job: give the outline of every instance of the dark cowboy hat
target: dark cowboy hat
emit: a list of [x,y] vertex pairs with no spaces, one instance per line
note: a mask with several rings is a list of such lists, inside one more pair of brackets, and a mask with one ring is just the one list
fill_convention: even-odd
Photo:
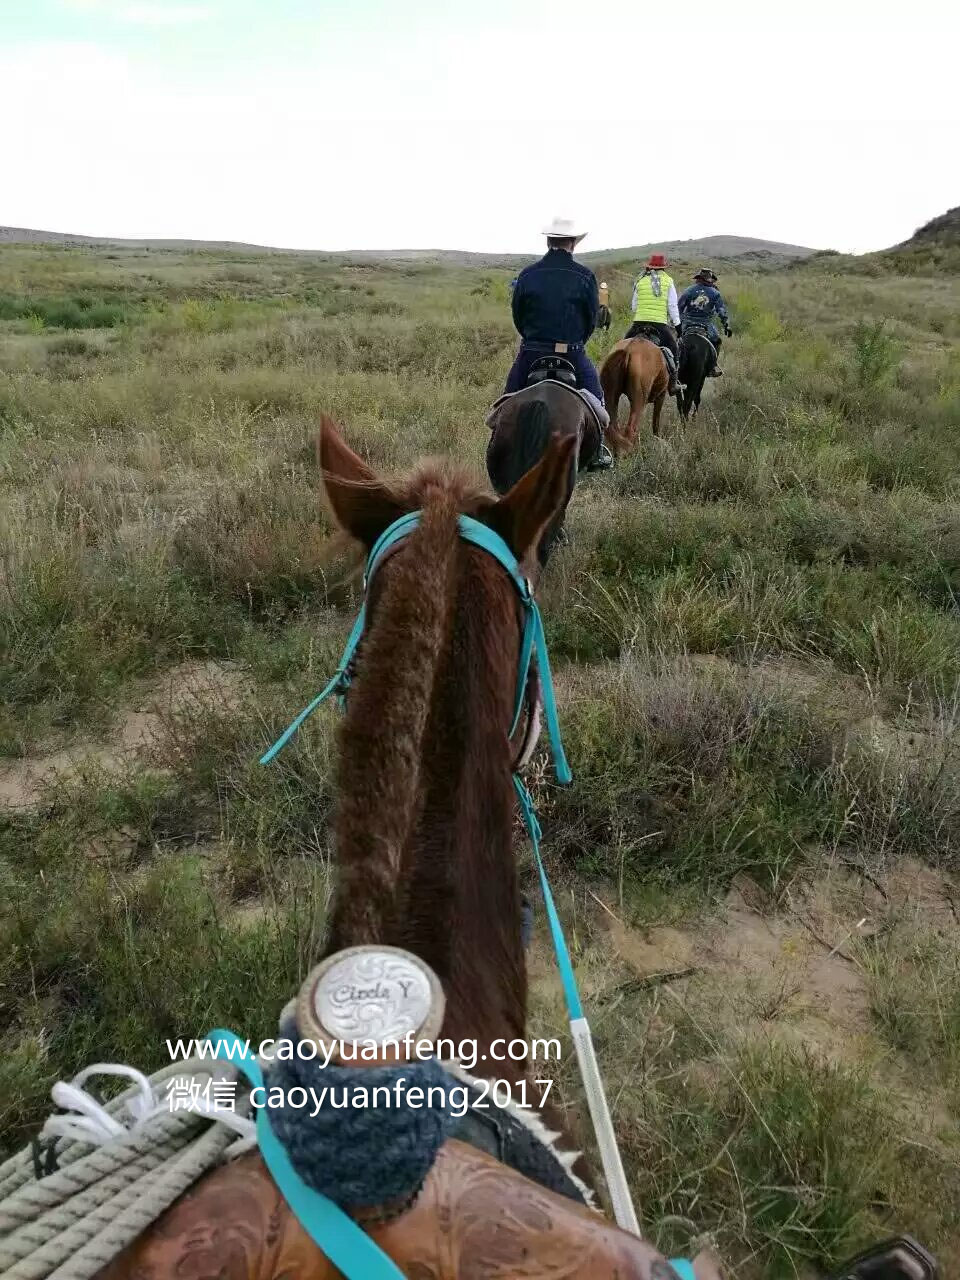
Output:
[[707,267],[701,267],[697,272],[694,279],[703,281],[708,283],[712,283],[716,282],[718,278],[715,272],[711,269]]

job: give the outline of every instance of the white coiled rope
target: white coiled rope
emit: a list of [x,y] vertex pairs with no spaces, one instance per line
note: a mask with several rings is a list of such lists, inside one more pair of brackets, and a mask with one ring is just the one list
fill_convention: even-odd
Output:
[[[134,1068],[113,1064],[92,1064],[70,1082],[55,1083],[50,1095],[62,1112],[47,1119],[39,1141],[55,1148],[55,1170],[43,1175],[44,1149],[26,1148],[0,1166],[0,1274],[4,1280],[89,1280],[128,1246],[209,1169],[252,1148],[257,1141],[246,1088],[238,1089],[234,1110],[208,1099],[215,1086],[238,1086],[234,1068],[197,1058],[170,1065],[148,1078]],[[133,1084],[107,1104],[101,1104],[83,1086],[96,1075],[127,1077]],[[184,1109],[172,1110],[168,1090],[173,1080],[190,1082]]]

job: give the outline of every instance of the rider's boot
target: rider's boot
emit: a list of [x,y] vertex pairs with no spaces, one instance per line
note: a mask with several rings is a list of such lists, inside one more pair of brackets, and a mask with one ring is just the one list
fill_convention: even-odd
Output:
[[921,1245],[911,1237],[906,1236],[878,1245],[846,1263],[833,1280],[939,1280],[940,1269],[936,1259]]
[[669,381],[668,390],[668,394],[671,398],[677,394],[678,386],[678,368],[676,360],[672,352],[664,347],[663,350],[665,363],[667,368]]
[[614,457],[611,451],[606,444],[601,433],[600,441],[596,457],[593,460],[585,469],[590,472],[604,470],[612,468],[614,464]]

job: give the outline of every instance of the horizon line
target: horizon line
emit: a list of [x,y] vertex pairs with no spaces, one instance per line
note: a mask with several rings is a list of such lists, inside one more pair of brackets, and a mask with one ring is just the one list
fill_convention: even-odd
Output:
[[[119,244],[181,244],[221,246],[272,252],[338,256],[408,254],[455,254],[494,257],[528,258],[535,250],[444,248],[432,246],[399,246],[391,248],[354,248],[336,249],[269,244],[223,238],[165,235],[109,235],[0,224],[0,244],[29,243],[6,237],[4,233],[21,232],[26,234],[56,237],[80,241]],[[713,233],[701,236],[655,240],[629,245],[614,245],[583,249],[581,254],[629,252],[636,249],[647,249],[654,246],[681,246],[705,241],[726,239],[746,241],[788,249],[796,249],[810,254],[835,251],[831,249],[769,239],[765,237],[726,233]],[[870,253],[878,250],[864,250],[860,253]]]

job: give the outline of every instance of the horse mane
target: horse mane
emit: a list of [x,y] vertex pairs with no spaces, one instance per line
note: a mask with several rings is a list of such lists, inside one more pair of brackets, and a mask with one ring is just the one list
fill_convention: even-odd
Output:
[[401,946],[425,959],[448,989],[448,1016],[476,1037],[523,1033],[526,1002],[518,888],[512,848],[513,799],[508,738],[520,637],[515,591],[501,565],[457,536],[460,513],[478,514],[494,500],[478,491],[468,474],[443,461],[429,461],[392,491],[403,507],[422,511],[420,523],[400,550],[378,569],[368,601],[368,622],[341,730],[336,823],[337,882],[326,953],[367,942]]

